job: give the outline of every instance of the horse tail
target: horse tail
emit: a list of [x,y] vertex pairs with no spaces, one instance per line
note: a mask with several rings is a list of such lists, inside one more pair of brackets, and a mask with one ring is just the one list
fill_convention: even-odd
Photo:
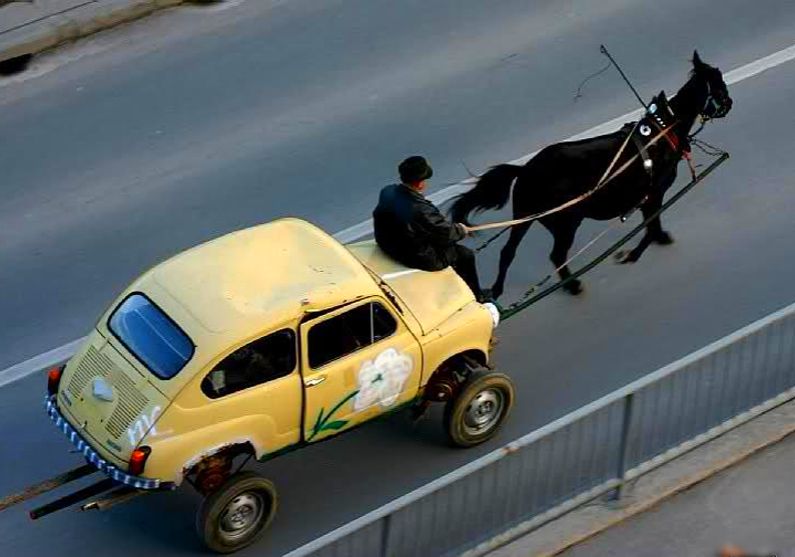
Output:
[[450,214],[453,221],[465,224],[469,224],[468,218],[472,212],[478,212],[488,209],[499,209],[505,206],[510,197],[513,181],[519,174],[523,167],[509,164],[499,164],[490,169],[477,180],[475,187],[456,197],[450,209]]

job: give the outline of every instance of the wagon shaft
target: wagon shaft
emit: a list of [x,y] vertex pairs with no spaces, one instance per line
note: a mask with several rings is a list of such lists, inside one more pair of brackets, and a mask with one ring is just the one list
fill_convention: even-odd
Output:
[[0,499],[0,511],[33,498],[41,494],[48,492],[66,484],[96,472],[96,468],[90,465],[86,464],[52,478],[33,485],[16,494],[10,495]]
[[118,485],[114,480],[107,478],[96,483],[72,493],[30,511],[29,515],[32,521],[42,517],[104,492]]
[[81,506],[81,510],[85,511],[92,510],[105,511],[117,505],[128,501],[139,496],[150,492],[139,490],[127,487],[123,487],[109,493],[101,498],[88,502]]
[[[535,294],[535,287],[531,287],[522,298],[500,310],[500,319],[504,321],[512,317],[536,302],[557,290],[590,270],[614,253],[636,235],[645,229],[649,222],[660,215],[689,191],[697,185],[715,169],[729,158],[729,153],[722,152],[716,160],[684,186],[655,212],[613,244],[606,250],[565,279],[559,281]],[[542,284],[548,279],[544,278],[536,287]]]

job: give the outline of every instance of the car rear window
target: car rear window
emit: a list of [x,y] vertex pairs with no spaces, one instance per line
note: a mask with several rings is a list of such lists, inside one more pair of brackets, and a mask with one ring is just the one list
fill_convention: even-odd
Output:
[[162,379],[169,379],[175,376],[193,356],[194,346],[190,338],[181,330],[177,324],[143,294],[136,293],[127,297],[111,315],[108,325],[110,330],[123,345],[155,375]]

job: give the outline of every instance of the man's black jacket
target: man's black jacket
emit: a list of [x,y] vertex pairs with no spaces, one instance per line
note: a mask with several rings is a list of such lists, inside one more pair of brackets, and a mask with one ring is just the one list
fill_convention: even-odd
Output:
[[443,269],[452,263],[454,257],[452,253],[454,245],[465,236],[463,228],[447,220],[436,207],[420,193],[403,184],[386,186],[381,190],[378,204],[373,213],[375,238],[380,248],[394,259],[407,266],[432,271]]

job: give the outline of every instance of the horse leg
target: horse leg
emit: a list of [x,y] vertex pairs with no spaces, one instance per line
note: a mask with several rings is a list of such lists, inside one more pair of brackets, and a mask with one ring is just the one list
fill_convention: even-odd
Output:
[[509,240],[501,250],[498,275],[491,289],[491,295],[496,299],[500,297],[504,291],[504,284],[507,274],[508,269],[515,257],[516,250],[532,223],[532,221],[520,224],[511,229]]
[[[666,231],[662,227],[659,214],[658,215],[647,224],[647,232],[650,236],[652,241],[660,245],[669,245],[674,243],[674,238]],[[663,194],[652,194],[647,202],[642,205],[641,210],[645,219],[647,219],[662,206],[663,198]],[[659,191],[665,192],[672,184],[677,174],[673,172],[665,180],[661,185]]]
[[[647,219],[662,206],[664,193],[672,186],[676,178],[676,167],[663,177],[649,196],[649,199],[641,205],[641,210],[645,219]],[[650,236],[652,241],[660,245],[669,245],[674,243],[673,237],[661,227],[660,214],[648,223],[647,228],[647,232]]]
[[[660,219],[660,215],[651,220],[647,226],[647,232],[651,237],[652,241],[660,245],[670,245],[674,243],[674,240],[670,233],[662,228]],[[649,216],[661,206],[662,201],[661,199],[660,202],[653,209],[648,211]],[[644,213],[644,219],[648,218]]]
[[660,217],[659,215],[647,224],[647,232],[651,237],[651,241],[660,245],[670,245],[674,243],[674,240],[670,233],[663,229],[660,221]]
[[[620,254],[620,263],[633,263],[637,261],[652,242],[662,245],[668,245],[672,244],[674,240],[668,232],[663,230],[659,215],[649,221],[646,228],[646,232],[636,247],[625,254]],[[650,218],[661,206],[662,200],[661,196],[654,196],[641,206],[641,211],[645,220]]]
[[[553,235],[554,239],[554,245],[550,255],[550,259],[555,266],[562,281],[568,280],[572,273],[565,264],[568,258],[568,252],[573,244],[576,232],[580,222],[578,221],[566,221],[562,223],[547,227]],[[573,295],[579,294],[584,290],[581,281],[577,279],[571,279],[562,287],[568,292]]]

